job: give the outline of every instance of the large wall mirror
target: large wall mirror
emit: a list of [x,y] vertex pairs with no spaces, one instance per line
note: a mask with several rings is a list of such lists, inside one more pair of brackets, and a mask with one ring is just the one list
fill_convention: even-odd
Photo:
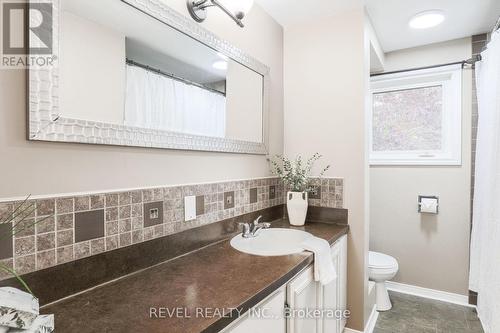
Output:
[[269,68],[201,27],[193,21],[174,11],[158,0],[60,0],[55,2],[58,26],[57,32],[58,62],[53,68],[31,68],[29,72],[29,140],[70,142],[241,153],[267,154]]

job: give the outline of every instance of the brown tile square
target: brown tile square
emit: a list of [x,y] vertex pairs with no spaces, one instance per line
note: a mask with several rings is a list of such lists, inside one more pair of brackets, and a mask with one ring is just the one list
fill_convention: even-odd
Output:
[[131,219],[132,230],[136,230],[141,229],[144,227],[143,224],[143,218],[141,217],[136,217]]
[[84,196],[82,197],[76,197],[75,200],[74,204],[75,206],[75,212],[84,211],[86,211],[90,209],[90,197],[88,196]]
[[121,192],[123,193],[119,193],[119,198],[118,202],[120,206],[126,205],[130,205],[131,203],[131,196],[130,192]]
[[128,246],[132,244],[131,232],[127,232],[129,233],[120,234],[119,237],[119,246],[122,247]]
[[95,239],[90,241],[91,250],[91,254],[94,255],[100,253],[105,252],[105,238],[100,238],[102,239]]
[[35,227],[36,231],[37,234],[49,232],[51,232],[55,230],[55,217],[53,216],[47,216],[43,217],[37,217],[36,220],[37,222]]
[[132,191],[130,195],[131,195],[131,203],[133,204],[142,203],[142,191],[138,190],[136,191]]
[[36,244],[37,252],[53,249],[56,247],[56,243],[55,234],[56,233],[52,232],[50,233],[49,233],[37,235],[37,240]]
[[251,188],[249,191],[249,203],[257,203],[258,199],[258,192],[257,188]]
[[118,248],[119,246],[119,236],[117,235],[112,235],[114,236],[106,237],[106,251],[110,251]]
[[57,199],[56,200],[56,210],[57,214],[73,213],[74,209],[74,202],[73,198],[59,198]]
[[14,242],[15,257],[25,256],[26,255],[35,253],[35,236],[30,236],[28,237],[20,238],[16,238]]
[[80,242],[93,239],[100,238],[104,237],[104,210],[97,210],[93,211],[75,213],[75,242]]
[[126,219],[124,220],[119,220],[119,233],[123,233],[131,231],[131,221],[130,219]]
[[139,203],[140,204],[132,204],[131,209],[131,217],[142,217],[143,213],[142,214],[143,205]]
[[123,219],[130,218],[131,216],[131,206],[129,205],[125,206],[120,206],[119,209],[119,219]]
[[105,195],[103,194],[98,194],[96,195],[92,195],[90,198],[90,209],[92,210],[103,209],[105,206]]
[[144,231],[141,229],[142,230],[138,230],[132,231],[132,243],[134,244],[142,242],[144,238],[144,234],[143,236]]
[[73,229],[74,221],[74,214],[70,213],[72,214],[57,215],[56,218],[56,226],[58,231],[60,230]]
[[73,238],[73,230],[71,229],[67,230],[57,232],[57,243],[56,243],[58,248],[61,247],[70,245],[74,243]]
[[114,207],[110,208],[106,208],[105,213],[106,216],[105,217],[107,222],[109,221],[113,221],[118,220],[119,212],[119,211],[118,207]]
[[[0,242],[0,259],[5,259],[13,257],[13,237],[4,237]],[[12,227],[12,223],[2,223],[4,224],[0,224],[0,234],[3,234],[1,235],[7,234]]]
[[106,194],[105,197],[105,207],[113,207],[118,206],[119,198],[118,194],[116,193],[112,193],[110,194]]
[[[16,238],[19,238],[34,235],[35,233],[35,218],[30,218],[17,222],[15,222],[14,233]],[[3,234],[1,233],[0,233],[1,236]]]
[[36,268],[36,262],[35,255],[34,254],[30,255],[21,257],[16,257],[14,260],[15,270],[17,274],[25,274],[31,272],[33,272]]
[[200,216],[205,214],[205,196],[201,195],[199,196],[197,196],[195,201],[196,203],[196,216]]
[[230,209],[235,207],[235,195],[234,191],[229,191],[231,192],[224,192],[224,209]]
[[69,245],[71,246],[61,247],[63,248],[57,248],[56,253],[57,264],[65,263],[73,260],[74,256],[73,245]]
[[148,227],[160,224],[164,223],[163,222],[163,202],[159,201],[161,202],[146,203],[144,204],[144,208],[143,212],[144,216],[144,227]]
[[56,251],[54,250],[48,250],[50,251],[39,252],[37,253],[36,268],[38,270],[54,266],[56,265]]
[[105,227],[106,236],[109,236],[114,235],[119,233],[119,222],[117,221],[112,221],[110,222],[106,222]]
[[[10,269],[14,269],[14,262],[13,258],[9,258],[11,259],[6,259],[0,260],[0,263]],[[0,270],[0,281],[4,279],[10,278],[12,277],[11,274],[3,270]]]
[[55,214],[55,200],[53,199],[43,199],[41,200],[37,200],[36,206],[37,212],[37,216],[44,216],[51,215]]
[[88,242],[83,242],[75,244],[74,247],[74,256],[75,260],[90,256],[91,252],[90,247],[90,241],[86,241]]

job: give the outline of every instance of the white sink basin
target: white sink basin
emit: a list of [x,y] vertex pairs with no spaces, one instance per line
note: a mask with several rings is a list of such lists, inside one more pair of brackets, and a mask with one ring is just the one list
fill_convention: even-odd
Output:
[[262,256],[277,256],[293,254],[301,252],[305,250],[301,247],[301,243],[306,239],[313,236],[311,234],[303,231],[291,229],[272,228],[260,230],[258,234],[255,238],[244,238],[239,234],[233,238],[230,243],[232,247],[241,252]]

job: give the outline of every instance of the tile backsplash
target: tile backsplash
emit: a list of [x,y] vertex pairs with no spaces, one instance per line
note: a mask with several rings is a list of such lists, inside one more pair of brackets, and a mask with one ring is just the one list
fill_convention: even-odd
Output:
[[[12,241],[3,239],[0,248],[0,262],[22,274],[42,269],[119,248],[161,237],[244,214],[285,203],[284,187],[278,178],[255,179],[195,185],[149,188],[136,190],[30,200],[35,208],[26,223],[30,227],[14,236]],[[313,180],[321,192],[321,199],[310,199],[310,205],[337,208],[343,208],[343,179],[331,179]],[[196,196],[197,219],[184,222],[184,200],[185,196]],[[0,218],[8,217],[21,202],[0,202]],[[11,277],[4,273],[0,272],[0,280]]]

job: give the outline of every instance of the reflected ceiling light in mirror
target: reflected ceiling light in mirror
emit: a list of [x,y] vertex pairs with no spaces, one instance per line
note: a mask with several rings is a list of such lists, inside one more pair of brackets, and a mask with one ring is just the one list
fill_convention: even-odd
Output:
[[212,64],[212,67],[218,70],[227,70],[228,68],[228,63],[225,61],[217,61]]
[[437,26],[445,20],[445,16],[443,11],[439,10],[428,10],[430,11],[425,11],[417,14],[413,16],[409,22],[409,26],[414,29],[425,29]]
[[198,22],[202,22],[206,19],[207,15],[207,9],[214,6],[219,8],[225,13],[233,19],[240,27],[244,27],[242,20],[245,16],[251,9],[253,5],[254,0],[187,0],[187,4],[188,10],[191,16],[194,20]]

